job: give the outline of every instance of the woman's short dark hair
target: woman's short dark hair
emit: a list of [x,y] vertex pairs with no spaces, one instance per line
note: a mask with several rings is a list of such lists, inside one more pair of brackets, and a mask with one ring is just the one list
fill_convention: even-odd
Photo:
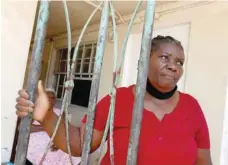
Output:
[[167,43],[171,43],[175,44],[181,48],[183,51],[183,48],[181,42],[170,36],[163,36],[160,35],[156,36],[156,37],[152,39],[151,46],[151,52],[155,52],[160,46],[162,44]]

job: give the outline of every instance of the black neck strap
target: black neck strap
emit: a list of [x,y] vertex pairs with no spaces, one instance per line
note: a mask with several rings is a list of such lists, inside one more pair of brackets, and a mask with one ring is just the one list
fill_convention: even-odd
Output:
[[176,90],[177,90],[177,86],[173,87],[175,88],[171,90],[172,91],[166,92],[164,93],[157,90],[150,82],[149,78],[148,77],[147,82],[146,91],[152,96],[158,99],[163,100],[168,99],[173,96]]

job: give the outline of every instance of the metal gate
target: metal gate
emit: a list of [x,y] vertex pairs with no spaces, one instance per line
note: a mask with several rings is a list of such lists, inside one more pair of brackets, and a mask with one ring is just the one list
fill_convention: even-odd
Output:
[[[71,37],[71,33],[70,24],[66,1],[63,2],[66,20],[68,39],[68,52],[67,79],[65,83],[65,92],[63,98],[63,102],[60,115],[57,122],[56,127],[53,134],[40,163],[41,165],[55,136],[63,114],[68,112],[69,95],[74,86],[73,80],[73,76],[75,68],[75,62],[80,43],[84,33],[95,12],[102,6],[102,13],[99,33],[98,37],[94,70],[94,74],[92,82],[89,102],[87,123],[86,124],[86,132],[84,140],[81,165],[87,165],[89,161],[89,156],[95,113],[95,108],[97,100],[103,56],[105,48],[108,21],[109,17],[109,13],[111,12],[114,38],[114,57],[113,80],[113,86],[111,90],[111,101],[108,118],[103,138],[101,143],[101,147],[103,146],[108,132],[110,133],[110,158],[113,165],[114,161],[112,155],[114,153],[113,142],[113,128],[115,104],[116,90],[119,80],[122,65],[129,35],[131,31],[133,23],[142,1],[139,1],[132,16],[124,42],[121,53],[121,61],[118,67],[116,63],[117,59],[117,37],[115,17],[115,13],[111,1],[108,0],[103,2],[96,8],[88,19],[77,42],[73,56],[73,60],[70,65]],[[148,0],[146,5],[145,18],[140,55],[140,58],[138,62],[138,71],[136,89],[136,93],[132,121],[127,160],[127,165],[136,165],[139,140],[143,108],[143,102],[145,93],[147,77],[149,56],[150,55],[151,39],[153,28],[155,5],[155,1],[151,0]],[[38,19],[36,27],[35,42],[33,46],[32,58],[30,68],[27,85],[27,90],[29,94],[29,99],[34,102],[35,100],[35,92],[37,85],[41,65],[41,62],[49,14],[50,1],[41,0]],[[16,152],[15,165],[24,165],[25,163],[27,153],[30,130],[32,119],[32,113],[22,119],[18,141],[18,144]],[[68,147],[68,152],[72,163],[70,147],[69,142],[68,121],[67,115],[65,115],[66,134]]]

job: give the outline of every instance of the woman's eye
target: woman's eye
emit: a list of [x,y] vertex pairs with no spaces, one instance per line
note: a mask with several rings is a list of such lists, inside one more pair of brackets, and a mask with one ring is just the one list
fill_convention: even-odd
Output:
[[177,61],[177,65],[183,66],[183,62],[181,61]]
[[168,60],[168,57],[166,56],[161,56],[161,59],[164,60]]

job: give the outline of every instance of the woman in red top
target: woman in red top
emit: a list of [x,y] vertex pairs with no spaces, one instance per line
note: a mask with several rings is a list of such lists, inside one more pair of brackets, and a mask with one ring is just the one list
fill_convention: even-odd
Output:
[[[185,60],[183,48],[180,42],[169,36],[158,36],[152,40],[151,54],[147,85],[147,90],[144,101],[144,107],[138,154],[137,165],[211,165],[209,132],[205,118],[198,102],[190,95],[179,92],[176,85],[183,72],[183,65]],[[114,161],[116,165],[122,165],[126,164],[127,153],[131,126],[132,115],[135,93],[135,85],[125,88],[121,88],[117,89],[115,116],[114,123]],[[51,136],[57,120],[57,116],[52,111],[48,111],[50,104],[40,82],[38,88],[38,97],[35,106],[28,100],[28,94],[23,90],[20,89],[16,107],[18,116],[23,116],[27,115],[29,111],[33,111],[34,119],[39,121],[50,136]],[[97,149],[101,142],[106,124],[110,101],[110,97],[108,94],[97,104],[91,148],[91,152]],[[85,129],[86,116],[81,127],[81,131],[77,128],[70,126],[70,142],[73,156],[81,156],[81,146]],[[61,143],[66,140],[65,133],[64,120],[62,122],[54,142],[57,147],[66,152],[67,148],[66,143]],[[109,145],[108,150],[100,164],[106,165],[110,164],[109,151]]]

